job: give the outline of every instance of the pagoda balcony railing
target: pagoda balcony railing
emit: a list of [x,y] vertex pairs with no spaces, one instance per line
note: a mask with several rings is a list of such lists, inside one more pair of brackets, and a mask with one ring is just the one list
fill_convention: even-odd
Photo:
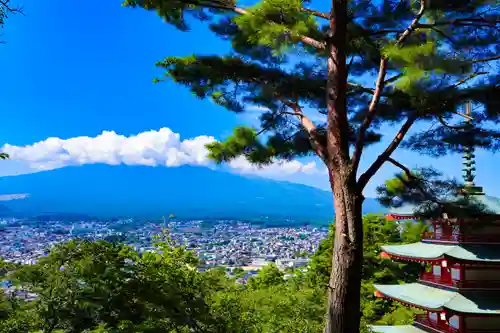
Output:
[[422,235],[422,240],[431,240],[447,242],[472,243],[500,243],[500,235],[472,235],[450,234],[437,234],[433,232],[424,232]]
[[453,287],[461,289],[500,289],[500,280],[457,280],[450,278],[444,278],[440,276],[435,275],[431,272],[426,272],[421,274],[420,280],[424,282],[429,282],[441,285]]
[[424,329],[428,329],[445,333],[461,333],[460,329],[453,328],[453,327],[442,321],[434,322],[429,320],[426,313],[421,315],[416,315],[414,323],[414,326]]

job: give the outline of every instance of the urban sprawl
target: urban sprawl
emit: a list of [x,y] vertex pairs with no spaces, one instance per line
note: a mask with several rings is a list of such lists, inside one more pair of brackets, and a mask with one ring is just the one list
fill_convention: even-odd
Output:
[[218,266],[227,268],[229,275],[234,267],[242,267],[246,273],[239,276],[238,281],[243,284],[262,267],[274,262],[280,269],[290,271],[307,265],[309,255],[315,252],[321,240],[327,236],[328,229],[324,227],[273,227],[235,220],[214,220],[164,221],[155,223],[130,219],[116,219],[109,221],[71,221],[4,218],[0,220],[0,256],[6,261],[32,265],[39,257],[47,255],[53,245],[75,238],[83,238],[93,240],[100,239],[125,242],[141,252],[154,250],[154,237],[165,231],[174,242],[196,252],[201,261],[200,270]]

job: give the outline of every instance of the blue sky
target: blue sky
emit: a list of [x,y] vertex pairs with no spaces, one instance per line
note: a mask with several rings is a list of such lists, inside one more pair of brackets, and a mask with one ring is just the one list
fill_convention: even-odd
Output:
[[[88,2],[45,0],[19,0],[25,9],[26,16],[12,16],[6,22],[3,38],[8,44],[0,45],[2,121],[0,136],[0,146],[7,144],[14,146],[14,160],[0,163],[0,175],[30,172],[35,166],[39,169],[62,166],[71,158],[77,159],[79,164],[111,161],[109,156],[94,158],[81,146],[87,144],[99,148],[107,137],[122,148],[127,144],[130,159],[137,156],[141,144],[153,145],[151,139],[169,143],[176,152],[177,162],[169,165],[194,164],[203,167],[210,166],[202,157],[191,155],[185,158],[183,149],[190,143],[182,141],[208,137],[220,139],[228,135],[234,126],[251,122],[259,114],[254,111],[245,116],[234,115],[208,101],[197,100],[183,87],[172,83],[152,84],[152,78],[162,74],[154,66],[155,62],[168,55],[210,54],[228,52],[228,45],[214,36],[200,23],[193,24],[191,33],[182,33],[165,24],[153,13],[121,7],[121,0],[100,1],[98,7]],[[311,158],[286,166],[288,171],[283,173],[279,166],[267,171],[254,170],[241,163],[225,168],[229,172],[256,173],[266,177],[308,184],[322,188],[329,188],[328,181],[318,162],[315,166],[309,163],[316,160]],[[395,157],[411,167],[431,165],[445,171],[449,176],[459,177],[461,164],[459,156],[434,159],[399,150]],[[496,185],[496,164],[500,162],[499,156],[480,152],[478,156],[478,182],[491,194],[500,196],[500,190]],[[394,168],[385,166],[368,187],[365,194],[373,197],[375,187],[394,173]],[[366,150],[361,167],[366,168],[388,142],[389,136],[385,141]],[[51,137],[60,139],[29,149],[23,148]],[[68,152],[67,140],[83,136],[90,137],[71,141],[72,152]],[[98,140],[93,139],[104,131],[113,131]],[[139,134],[153,130],[148,136]],[[35,161],[34,153],[42,155]],[[204,140],[197,140],[198,148]],[[57,161],[49,160],[56,155]],[[152,159],[159,158],[148,153]]]

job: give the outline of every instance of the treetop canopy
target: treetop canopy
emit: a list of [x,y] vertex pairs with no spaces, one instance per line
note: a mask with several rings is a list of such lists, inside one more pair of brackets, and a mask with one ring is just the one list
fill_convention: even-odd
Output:
[[[398,124],[404,122],[411,125],[418,121],[432,126],[409,137],[404,143],[405,148],[437,155],[458,151],[466,139],[466,135],[447,126],[445,122],[456,116],[457,109],[466,101],[473,101],[476,145],[486,149],[499,149],[500,133],[494,126],[499,120],[500,92],[498,72],[500,21],[499,1],[428,1],[423,11],[422,1],[386,0],[377,1],[353,0],[349,2],[346,51],[348,59],[347,112],[351,146],[355,142],[362,124],[369,112],[370,102],[378,86],[383,88],[375,116],[370,122],[371,128],[365,132],[361,146],[379,141],[383,134],[379,127],[384,123]],[[326,116],[327,42],[331,37],[330,14],[312,9],[314,2],[295,0],[264,0],[244,9],[231,0],[126,0],[123,5],[156,11],[168,23],[183,31],[189,31],[189,18],[206,21],[212,33],[232,44],[232,53],[224,55],[210,55],[170,56],[156,64],[165,70],[164,79],[170,79],[187,87],[199,98],[209,98],[232,112],[245,112],[249,105],[261,107],[260,128],[239,127],[227,140],[209,145],[211,157],[221,163],[242,154],[254,163],[268,163],[278,158],[288,159],[319,152],[310,138],[313,129],[314,140],[318,145],[326,140],[326,122],[311,121],[307,116],[313,112]],[[386,60],[386,76],[383,82],[376,83],[382,57]],[[407,33],[412,24],[413,32]]]

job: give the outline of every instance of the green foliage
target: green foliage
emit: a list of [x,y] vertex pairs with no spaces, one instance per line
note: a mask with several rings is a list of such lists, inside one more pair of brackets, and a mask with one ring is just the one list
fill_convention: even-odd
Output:
[[[382,216],[374,215],[365,215],[364,220],[364,255],[362,293],[362,298],[363,323],[370,324],[387,322],[396,318],[402,323],[412,322],[414,312],[402,310],[403,306],[374,296],[373,284],[391,284],[407,282],[414,282],[418,277],[420,265],[394,262],[380,257],[380,246],[387,244],[410,243],[420,240],[424,225],[410,223],[402,225],[394,221],[389,221]],[[317,285],[328,286],[332,261],[332,251],[334,239],[334,224],[328,238],[322,242],[316,254],[312,257],[311,268],[307,275],[308,285]]]
[[230,8],[235,5],[230,1],[224,0],[198,0],[184,1],[162,0],[124,0],[123,6],[135,7],[139,6],[147,10],[155,10],[159,16],[163,17],[166,22],[171,24],[183,31],[189,30],[189,27],[185,19],[186,14],[190,15],[200,20],[208,20],[210,17],[209,13],[203,9],[205,7],[214,9],[223,8]]
[[237,277],[235,278],[240,278],[244,276],[246,274],[244,269],[240,267],[235,267],[234,269],[233,267],[232,274],[233,274]]
[[269,47],[277,52],[281,51],[286,47],[294,44],[300,41],[299,36],[309,34],[313,31],[317,31],[317,22],[311,15],[302,11],[303,5],[303,1],[299,0],[265,0],[248,9],[248,14],[236,17],[234,21],[240,30],[245,32],[250,43]]
[[458,181],[454,179],[447,179],[443,177],[442,173],[431,168],[423,168],[418,170],[410,171],[410,174],[405,172],[396,174],[394,178],[387,180],[384,185],[377,187],[379,201],[387,207],[399,207],[403,205],[413,208],[413,214],[422,218],[432,218],[441,217],[444,212],[451,216],[472,217],[479,217],[486,222],[490,220],[488,217],[491,213],[485,205],[481,201],[476,200],[476,196],[468,192],[468,188]]
[[197,259],[191,252],[187,252],[181,247],[174,247],[167,238],[157,242],[158,252],[146,252],[140,255],[123,244],[100,241],[94,242],[76,240],[56,247],[48,256],[43,258],[35,265],[24,266],[15,272],[14,278],[20,286],[39,295],[34,305],[41,329],[48,331],[58,329],[74,332],[94,329],[100,325],[106,324],[106,329],[111,330],[138,332],[158,329],[171,330],[198,326],[197,321],[208,322],[204,319],[210,311],[205,301],[203,279],[196,271]]
[[[19,299],[0,295],[0,332],[82,332],[105,333],[187,332],[226,333],[317,333],[322,331],[326,306],[327,284],[330,272],[333,237],[332,231],[311,259],[311,264],[305,272],[296,269],[290,278],[284,279],[285,274],[274,265],[266,266],[244,286],[228,277],[224,268],[214,268],[202,273],[195,270],[198,260],[191,252],[176,246],[165,233],[156,240],[157,252],[138,253],[126,245],[115,242],[75,240],[56,246],[47,257],[41,258],[37,264],[18,267],[5,263],[3,271],[21,287],[38,295],[34,301],[24,302]],[[363,324],[411,322],[414,312],[394,303],[373,297],[373,283],[398,283],[416,279],[418,266],[395,263],[379,257],[380,245],[418,241],[423,226],[416,224],[400,225],[376,215],[369,215],[364,218],[365,232],[365,260],[363,268]],[[243,269],[233,268],[233,274],[244,274]]]
[[[244,112],[248,110],[247,105],[258,106],[269,111],[263,111],[260,128],[252,132],[268,139],[262,141],[251,139],[246,147],[233,148],[234,136],[223,143],[210,145],[211,157],[220,163],[244,154],[256,163],[268,162],[274,158],[290,158],[315,152],[297,119],[284,101],[296,102],[310,114],[315,111],[321,116],[327,113],[325,85],[328,73],[326,45],[330,43],[328,14],[308,9],[313,4],[307,1],[263,0],[247,8],[241,8],[231,0],[126,0],[123,5],[154,10],[169,23],[182,30],[188,30],[187,14],[196,20],[207,21],[210,30],[217,36],[231,43],[232,51],[230,55],[197,55],[185,57],[170,57],[157,65],[165,69],[167,77],[187,87],[199,98],[208,98],[231,111]],[[418,24],[402,42],[397,42],[398,38],[410,25],[419,9],[419,1],[384,0],[380,1],[355,0],[348,2],[349,21],[346,28],[347,44],[344,51],[349,62],[346,113],[349,120],[349,136],[356,139],[358,126],[365,119],[375,83],[381,57],[388,57],[388,68],[386,78],[396,78],[386,83],[375,118],[363,144],[379,141],[386,132],[378,131],[382,123],[400,122],[410,116],[425,124],[441,117],[448,119],[464,101],[471,100],[477,105],[475,119],[479,147],[496,151],[500,146],[500,134],[491,124],[499,122],[500,90],[497,69],[484,59],[497,56],[499,49],[498,8],[493,1],[431,1]],[[452,130],[441,124],[436,124],[429,131],[422,126],[405,142],[405,147],[419,152],[440,155],[457,151],[467,138],[462,133]],[[315,121],[318,138],[326,144],[325,121]],[[306,43],[307,38],[316,43]]]
[[276,265],[272,264],[266,266],[261,269],[256,277],[254,277],[249,280],[249,287],[252,289],[261,289],[282,284],[285,282],[284,277],[284,273],[278,269]]

